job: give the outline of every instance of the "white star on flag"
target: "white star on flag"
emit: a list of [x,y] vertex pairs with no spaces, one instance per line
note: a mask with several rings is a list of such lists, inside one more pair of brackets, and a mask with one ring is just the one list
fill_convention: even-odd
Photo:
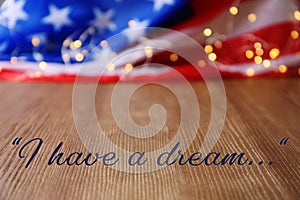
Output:
[[149,20],[145,20],[141,21],[137,20],[130,20],[129,23],[129,28],[126,28],[124,33],[127,38],[130,41],[128,42],[133,42],[145,35],[145,30],[148,26],[150,24]]
[[174,4],[174,0],[150,0],[154,2],[154,10],[156,11],[160,11],[163,6],[166,5],[172,5]]
[[4,11],[1,14],[0,23],[4,26],[11,29],[14,29],[16,25],[17,21],[21,20],[25,20],[24,21],[28,18],[28,14],[24,11],[23,6],[24,8],[25,1],[21,1],[9,0],[3,4]]
[[67,16],[70,14],[71,10],[69,7],[67,7],[60,9],[55,6],[56,5],[51,4],[49,7],[50,12],[48,16],[44,17],[42,20],[44,23],[53,25],[55,31],[59,31],[62,27],[68,25],[72,25],[72,20]]
[[111,9],[105,12],[103,12],[99,9],[94,8],[93,10],[94,12],[95,18],[92,22],[91,20],[91,25],[92,25],[101,30],[109,29],[111,31],[115,30],[117,28],[116,24],[111,21],[112,16],[114,15],[114,11]]

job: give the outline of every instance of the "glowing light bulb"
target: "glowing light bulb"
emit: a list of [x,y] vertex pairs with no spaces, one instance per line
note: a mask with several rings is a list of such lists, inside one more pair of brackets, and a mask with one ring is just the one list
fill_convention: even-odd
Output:
[[16,64],[18,62],[18,58],[14,56],[13,57],[12,56],[10,60],[11,64]]
[[280,73],[286,73],[288,68],[287,67],[286,65],[280,65],[278,69]]
[[178,55],[174,53],[173,52],[170,56],[170,60],[174,62],[178,60]]
[[36,47],[38,47],[40,44],[40,39],[37,37],[33,37],[31,43],[32,41],[32,45]]
[[85,56],[81,53],[77,53],[75,56],[76,61],[80,62],[83,61],[84,57]]
[[217,59],[217,55],[215,53],[211,53],[208,55],[208,59],[211,61],[215,61]]
[[108,42],[106,40],[102,40],[100,43],[101,46],[103,47],[107,47],[108,46]]
[[133,65],[129,63],[125,65],[124,69],[127,71],[131,71],[133,69]]
[[115,67],[115,65],[111,64],[108,66],[107,65],[107,70],[111,72],[112,71],[114,71]]
[[257,49],[261,49],[262,48],[262,44],[259,42],[255,42],[254,44],[254,48]]
[[262,61],[262,57],[258,56],[255,56],[254,58],[254,62],[257,64],[261,64],[263,60]]
[[295,19],[298,21],[300,21],[300,11],[295,11],[294,14]]
[[270,67],[271,63],[269,60],[264,60],[263,63],[264,67],[266,68]]
[[238,13],[238,8],[234,6],[232,6],[232,8],[231,6],[229,10],[232,15],[237,15]]
[[245,54],[248,59],[252,59],[254,56],[254,52],[251,50],[247,50],[245,53]]
[[208,37],[212,35],[212,30],[210,28],[206,28],[203,30],[203,34]]
[[255,73],[253,68],[248,68],[246,71],[247,76],[251,77],[254,76]]
[[250,13],[248,16],[248,18],[249,22],[254,23],[255,22],[257,18],[255,14],[254,13]]
[[218,49],[222,48],[223,44],[221,41],[218,40],[214,42],[214,46]]
[[43,70],[45,70],[47,67],[47,63],[45,61],[41,61],[39,64],[39,68]]
[[146,46],[144,49],[145,53],[148,58],[151,58],[153,55],[152,47],[150,46]]
[[298,31],[294,30],[292,31],[291,32],[291,37],[296,40],[297,38],[298,40],[299,35]]
[[280,54],[280,50],[276,48],[274,48],[270,50],[269,55],[271,59],[273,59],[277,58]]
[[212,45],[206,45],[204,49],[207,54],[211,53],[213,50],[213,49]]

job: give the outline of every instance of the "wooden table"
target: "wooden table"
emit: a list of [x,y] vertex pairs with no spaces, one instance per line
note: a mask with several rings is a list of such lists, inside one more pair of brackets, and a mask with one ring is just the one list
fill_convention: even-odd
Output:
[[[225,80],[225,84],[227,96],[227,116],[221,136],[213,151],[228,152],[244,152],[253,160],[254,164],[250,166],[227,165],[221,166],[181,166],[177,164],[169,166],[154,172],[138,174],[121,172],[99,163],[92,166],[67,166],[47,165],[50,154],[60,142],[64,142],[63,150],[65,153],[78,152],[88,153],[81,141],[76,131],[72,115],[72,84],[40,83],[0,83],[0,98],[0,199],[196,199],[299,199],[300,195],[300,133],[300,79],[293,78],[287,79],[277,79]],[[179,105],[174,95],[165,88],[155,85],[149,85],[142,88],[133,95],[131,110],[132,117],[136,122],[145,125],[150,121],[147,115],[150,104],[157,103],[164,105],[167,109],[168,117],[165,127],[160,134],[151,139],[137,139],[122,133],[115,124],[108,106],[113,84],[106,84],[97,90],[96,101],[96,106],[99,122],[108,133],[108,137],[118,146],[132,150],[151,150],[168,142],[176,132],[180,115]],[[200,128],[194,140],[186,153],[187,155],[198,150],[210,120],[210,100],[204,84],[200,82],[193,82],[192,87],[198,91],[201,113]],[[27,141],[34,138],[42,138],[44,142],[40,150],[28,168],[25,168],[26,163],[37,145],[30,145],[22,153],[28,156],[22,159],[17,155],[21,147]],[[266,161],[273,161],[272,165],[264,164],[258,165],[259,160]],[[286,141],[279,142],[284,138],[290,138]],[[18,141],[17,137],[22,139]]]

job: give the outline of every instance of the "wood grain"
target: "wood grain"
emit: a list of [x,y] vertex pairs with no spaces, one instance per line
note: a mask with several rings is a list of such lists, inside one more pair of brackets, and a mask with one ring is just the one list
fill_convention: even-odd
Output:
[[[47,165],[48,156],[59,142],[64,142],[63,150],[67,153],[78,151],[88,153],[81,141],[76,131],[72,115],[72,84],[37,83],[0,83],[0,90],[0,199],[196,199],[299,199],[300,195],[300,133],[300,79],[283,79],[226,80],[225,84],[227,96],[227,115],[222,135],[213,150],[223,152],[244,152],[256,163],[261,160],[266,161],[273,161],[273,165],[229,166],[200,166],[196,167],[173,165],[151,173],[139,174],[120,172],[109,167],[104,166],[100,163],[91,167],[83,166],[71,167],[65,166]],[[157,103],[164,105],[168,113],[166,125],[161,133],[150,139],[137,139],[124,134],[115,124],[109,106],[113,84],[107,84],[97,88],[96,107],[99,121],[112,142],[125,149],[138,151],[142,150],[149,151],[164,145],[176,134],[180,113],[179,105],[174,95],[165,88],[155,85],[149,85],[142,88],[133,95],[131,102],[131,114],[136,123],[143,125],[149,123],[148,110],[152,104]],[[191,84],[197,92],[201,111],[200,127],[196,137],[186,153],[188,155],[200,149],[201,144],[209,123],[210,115],[210,104],[209,95],[204,83],[195,82]],[[17,137],[22,137],[21,143],[36,137],[43,138],[44,143],[40,152],[29,167],[24,168],[28,158],[20,159],[17,155],[20,146],[13,146],[12,141]],[[284,137],[289,137],[288,143],[284,146],[278,143]],[[31,153],[35,147],[31,146],[26,152]]]

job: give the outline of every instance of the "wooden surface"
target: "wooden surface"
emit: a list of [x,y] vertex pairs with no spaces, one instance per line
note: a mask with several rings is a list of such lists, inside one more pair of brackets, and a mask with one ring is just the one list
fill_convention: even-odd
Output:
[[[261,160],[266,161],[273,161],[273,165],[229,166],[200,166],[196,167],[173,165],[151,173],[135,174],[120,172],[99,163],[92,167],[80,166],[74,167],[47,165],[48,156],[59,142],[64,142],[63,150],[67,153],[78,151],[88,153],[76,132],[72,115],[72,84],[37,83],[0,83],[0,98],[0,199],[196,199],[300,199],[300,161],[299,157],[300,149],[300,79],[256,79],[254,80],[225,80],[227,99],[227,115],[222,135],[213,150],[223,152],[244,152],[256,163]],[[179,113],[179,106],[174,95],[164,88],[154,85],[145,86],[134,94],[131,107],[132,118],[138,123],[146,125],[149,121],[147,114],[150,104],[159,103],[166,107],[168,114],[166,128],[152,140],[135,139],[124,134],[117,128],[113,120],[109,106],[111,92],[113,85],[109,84],[97,89],[96,108],[100,124],[110,133],[108,137],[118,146],[131,150],[154,149],[164,144],[173,137],[178,127]],[[198,91],[201,113],[200,127],[196,137],[186,153],[196,152],[199,148],[210,119],[210,102],[208,94],[203,83],[192,83],[194,89]],[[36,137],[43,138],[44,142],[41,151],[29,167],[24,168],[28,158],[20,159],[17,154],[22,143]],[[21,145],[12,145],[12,141],[17,137],[22,137]],[[290,137],[286,145],[279,145],[280,140],[285,137]],[[31,146],[26,153],[32,152],[35,147]]]

